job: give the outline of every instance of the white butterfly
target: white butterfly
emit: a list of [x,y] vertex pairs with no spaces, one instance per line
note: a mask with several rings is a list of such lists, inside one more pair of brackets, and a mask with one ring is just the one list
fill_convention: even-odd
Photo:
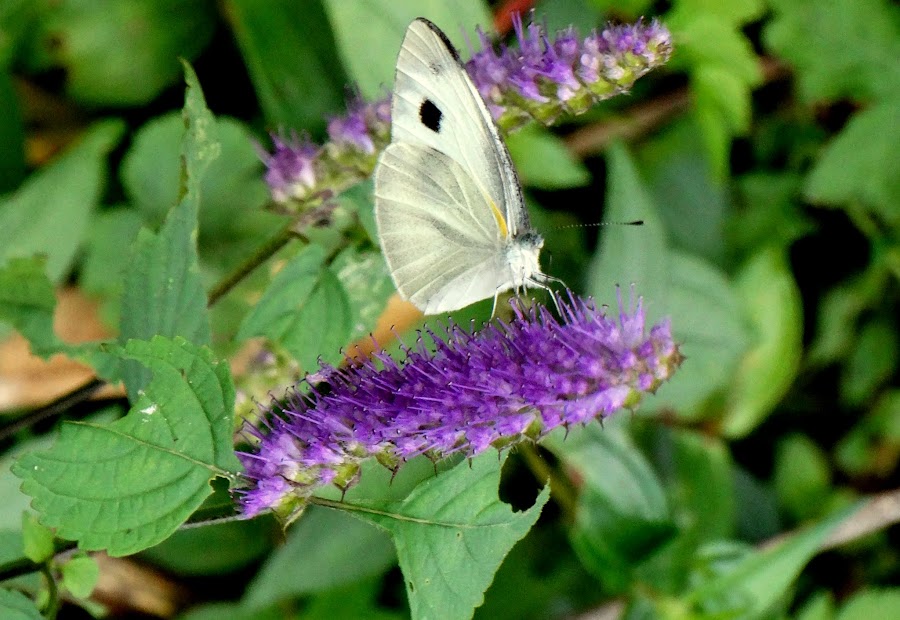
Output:
[[421,17],[409,25],[398,57],[392,105],[392,140],[379,159],[375,174],[375,214],[382,250],[399,293],[428,315],[450,311],[493,296],[495,305],[500,292],[528,287],[546,288],[549,277],[540,271],[539,254],[544,239],[531,228],[519,182],[508,152],[481,97],[460,62],[457,52],[440,29]]

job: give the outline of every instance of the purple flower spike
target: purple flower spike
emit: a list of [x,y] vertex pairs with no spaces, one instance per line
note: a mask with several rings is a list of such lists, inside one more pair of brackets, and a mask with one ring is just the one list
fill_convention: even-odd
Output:
[[318,155],[318,148],[307,140],[301,140],[294,134],[287,138],[273,134],[272,139],[274,147],[274,153],[263,155],[263,160],[267,167],[265,179],[270,188],[273,198],[277,202],[284,202],[290,199],[304,199],[316,185],[318,181],[315,166],[315,161]]
[[563,114],[577,114],[585,111],[596,102],[628,90],[635,80],[650,70],[666,62],[671,54],[671,37],[668,31],[655,20],[648,25],[641,23],[623,26],[610,26],[581,40],[572,28],[561,31],[553,39],[536,22],[525,26],[519,16],[514,21],[514,29],[519,43],[518,48],[503,48],[499,54],[495,53],[488,38],[479,33],[482,50],[475,53],[467,66],[480,93],[484,96],[495,119],[502,128],[509,131],[533,118],[548,124]]
[[677,368],[683,360],[666,321],[646,330],[641,302],[631,304],[613,317],[590,301],[569,294],[568,301],[559,299],[561,318],[557,319],[542,305],[525,311],[515,304],[511,322],[495,321],[480,331],[470,331],[451,323],[439,332],[426,332],[433,347],[427,347],[421,334],[417,346],[407,349],[402,363],[381,352],[368,361],[349,360],[345,368],[324,367],[316,376],[328,378],[328,384],[312,384],[309,378],[283,401],[273,402],[262,426],[248,426],[253,451],[240,454],[250,486],[241,492],[242,513],[248,517],[270,509],[283,516],[297,514],[311,495],[327,484],[346,489],[357,482],[361,462],[372,457],[393,470],[420,453],[436,460],[457,453],[471,457],[490,448],[500,449],[525,441],[535,441],[558,427],[588,422],[637,405],[645,392],[654,392]]
[[[513,21],[519,47],[495,46],[489,36],[478,29],[479,50],[473,52],[466,68],[492,116],[504,132],[510,132],[535,119],[548,125],[564,114],[581,114],[599,101],[629,90],[636,79],[667,61],[672,51],[671,35],[658,21],[610,27],[582,38],[571,27],[551,37],[544,26],[534,23],[525,25],[520,17]],[[380,152],[390,141],[390,100],[386,98],[372,103],[351,101],[346,115],[332,118],[328,124],[329,142],[317,147],[305,141],[273,137],[274,153],[262,155],[267,168],[266,177],[274,201],[287,211],[298,211],[309,200],[336,194],[372,174]]]

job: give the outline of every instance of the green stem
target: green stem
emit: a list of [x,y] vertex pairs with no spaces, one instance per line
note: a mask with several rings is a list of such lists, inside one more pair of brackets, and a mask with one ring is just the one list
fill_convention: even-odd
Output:
[[208,296],[207,306],[211,307],[229,292],[249,274],[290,242],[294,238],[306,239],[294,230],[295,221],[288,224],[244,262],[235,270],[213,287]]
[[48,597],[46,616],[47,620],[55,620],[58,614],[61,604],[58,587],[50,566],[50,562],[46,562],[41,565],[41,571],[47,581]]
[[577,493],[569,481],[557,471],[549,466],[538,452],[535,446],[527,444],[519,444],[517,451],[523,458],[527,466],[537,480],[542,484],[550,484],[551,498],[559,505],[565,516],[566,520],[570,523],[574,522],[577,509]]

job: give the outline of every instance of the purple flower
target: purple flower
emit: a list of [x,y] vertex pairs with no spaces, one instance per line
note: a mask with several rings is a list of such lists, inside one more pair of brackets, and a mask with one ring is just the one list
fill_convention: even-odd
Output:
[[263,160],[267,168],[265,179],[276,202],[284,202],[290,199],[304,199],[315,188],[318,180],[315,165],[319,149],[306,139],[300,140],[295,133],[288,138],[272,134],[274,153],[263,153]]
[[483,49],[475,53],[468,64],[469,71],[499,125],[508,131],[533,118],[548,124],[563,114],[577,114],[585,111],[596,102],[628,90],[636,79],[651,69],[667,61],[671,53],[671,37],[668,31],[655,20],[648,25],[639,22],[633,25],[611,26],[580,39],[573,28],[560,31],[552,41],[541,26],[533,22],[525,27],[520,17],[514,18],[514,27],[519,44],[518,49],[505,47],[495,54],[489,39],[479,32],[479,38]]
[[242,512],[249,517],[267,509],[283,515],[294,513],[318,488],[331,483],[344,490],[357,482],[360,462],[373,457],[394,471],[408,459],[423,454],[435,460],[459,453],[471,457],[491,447],[499,449],[524,441],[535,441],[558,427],[584,423],[637,405],[645,392],[653,392],[676,370],[682,359],[665,320],[646,333],[641,302],[611,319],[606,310],[570,294],[568,302],[560,299],[561,319],[554,318],[543,305],[525,311],[514,304],[514,318],[509,322],[495,321],[480,331],[470,331],[451,323],[439,332],[426,332],[432,347],[427,347],[421,334],[416,347],[406,349],[402,363],[382,353],[367,361],[350,360],[342,369],[322,366],[328,384],[306,382],[280,402],[273,402],[261,426],[247,426],[254,449],[240,455],[250,485],[241,495]]
[[[478,29],[479,50],[473,52],[466,68],[493,117],[504,131],[512,131],[533,119],[549,125],[562,115],[583,113],[598,101],[629,90],[636,79],[667,61],[672,51],[671,35],[658,21],[608,27],[582,39],[571,27],[551,38],[537,22],[525,26],[519,16],[514,22],[519,47],[500,46],[496,51],[490,37]],[[267,166],[266,178],[274,201],[284,206],[326,193],[335,193],[371,175],[380,151],[388,144],[390,136],[390,101],[386,98],[372,103],[353,101],[344,116],[332,118],[328,124],[329,142],[319,147],[303,141],[273,137],[274,153],[262,156]]]

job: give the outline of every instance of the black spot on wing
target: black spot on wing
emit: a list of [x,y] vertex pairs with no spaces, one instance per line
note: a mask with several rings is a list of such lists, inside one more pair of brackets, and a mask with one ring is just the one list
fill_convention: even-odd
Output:
[[426,98],[419,107],[419,117],[422,124],[429,129],[436,133],[440,133],[443,114],[441,111],[431,100]]

